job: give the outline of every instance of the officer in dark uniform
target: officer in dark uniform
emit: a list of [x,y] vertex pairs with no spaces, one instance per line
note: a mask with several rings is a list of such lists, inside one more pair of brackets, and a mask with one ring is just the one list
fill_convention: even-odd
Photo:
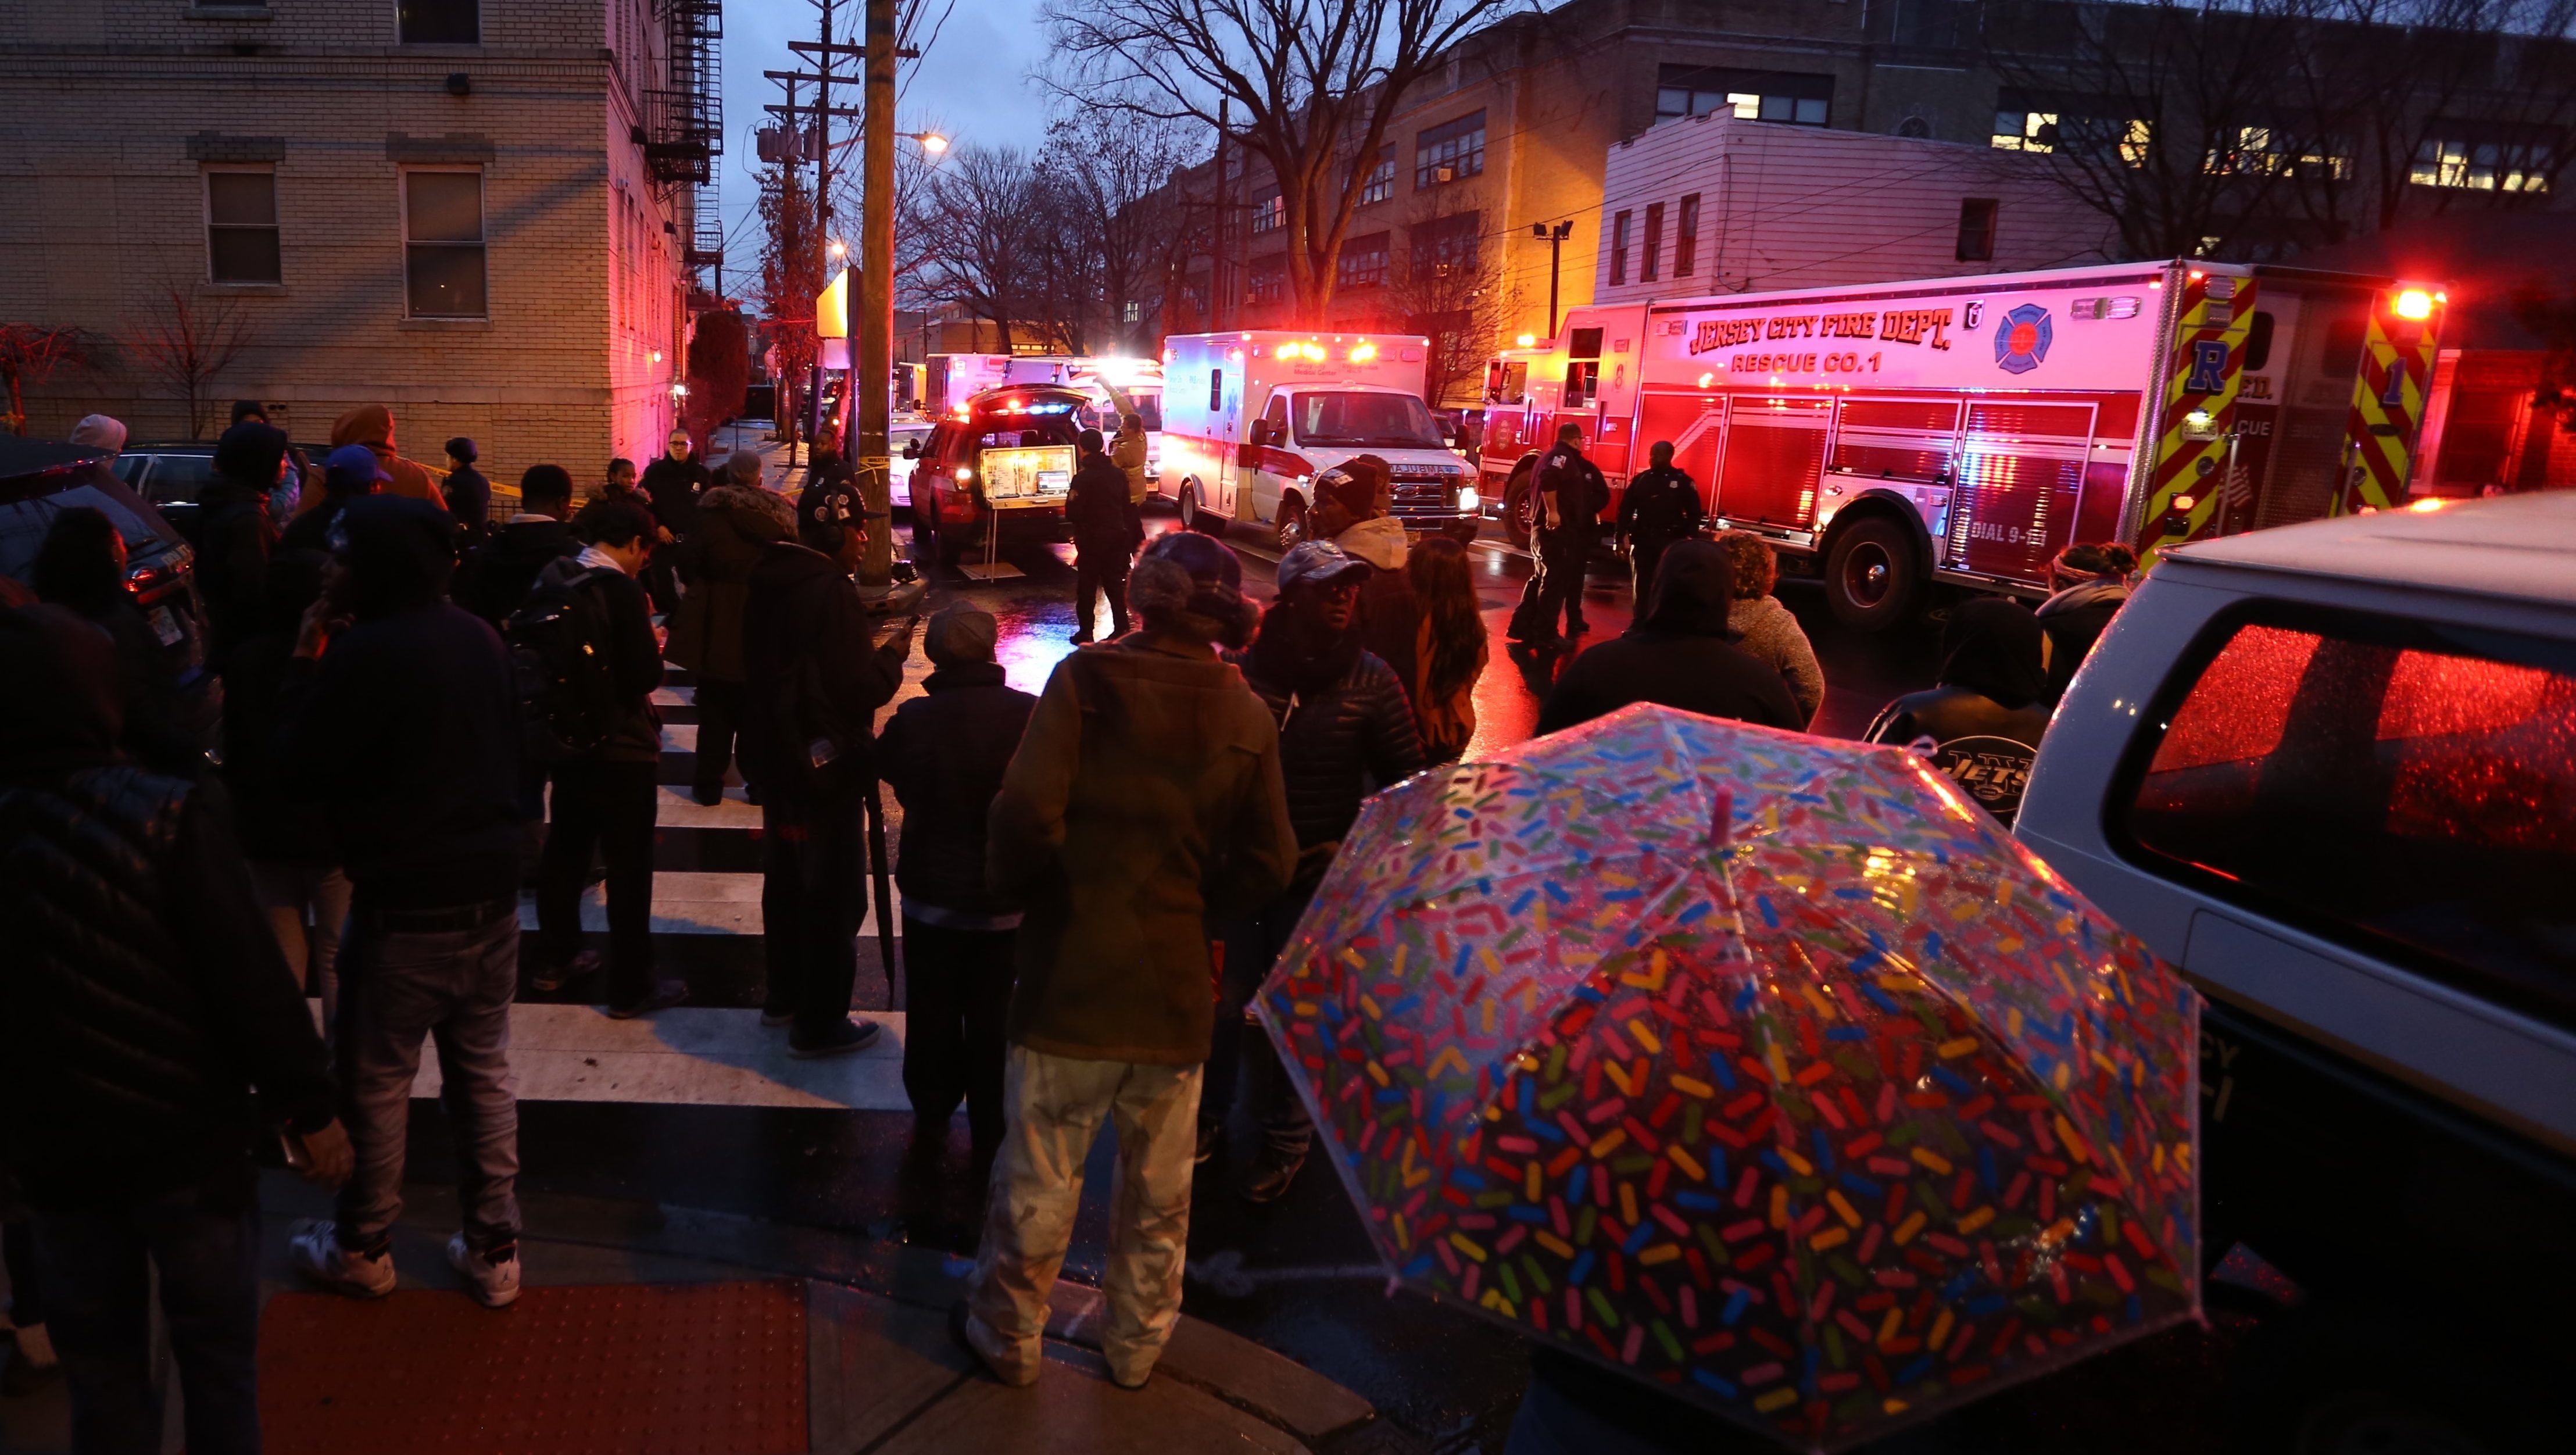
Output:
[[1556,625],[1560,605],[1565,615],[1567,637],[1581,636],[1588,628],[1582,617],[1581,596],[1588,557],[1596,539],[1597,508],[1606,495],[1606,484],[1599,470],[1583,455],[1580,425],[1569,422],[1560,427],[1556,444],[1538,465],[1533,484],[1538,497],[1538,519],[1534,539],[1537,569],[1528,583],[1507,633],[1511,639],[1543,645],[1559,641]]
[[1617,531],[1628,545],[1637,610],[1643,611],[1656,568],[1667,546],[1695,534],[1704,516],[1700,496],[1690,476],[1672,465],[1674,447],[1670,441],[1657,441],[1651,448],[1651,466],[1630,480],[1617,515]]

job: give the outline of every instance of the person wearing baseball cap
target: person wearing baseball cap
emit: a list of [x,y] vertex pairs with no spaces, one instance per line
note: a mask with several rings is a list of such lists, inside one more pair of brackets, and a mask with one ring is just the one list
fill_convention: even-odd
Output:
[[1251,1202],[1270,1202],[1285,1193],[1312,1145],[1312,1125],[1265,1038],[1244,1035],[1241,1009],[1277,957],[1368,794],[1420,771],[1426,764],[1409,698],[1395,669],[1365,648],[1358,619],[1358,596],[1373,567],[1329,542],[1305,542],[1289,550],[1277,567],[1278,596],[1249,649],[1229,655],[1278,724],[1287,805],[1300,852],[1296,876],[1281,895],[1227,931],[1226,977],[1211,1059],[1211,1084],[1200,1115],[1210,1155],[1229,1111],[1239,1055],[1251,1055],[1254,1109],[1263,1129],[1264,1147],[1238,1190]]
[[1253,620],[1233,552],[1207,536],[1179,531],[1158,538],[1132,571],[1130,599],[1142,629],[1114,643],[1080,648],[1057,664],[995,796],[988,823],[986,883],[1022,907],[1008,1026],[1007,1116],[976,1270],[951,1330],[1004,1383],[1023,1387],[1038,1379],[1052,1286],[1070,1239],[1086,1155],[1103,1122],[1115,1116],[1121,1153],[1101,1343],[1110,1378],[1126,1389],[1145,1384],[1178,1319],[1191,1197],[1197,1108],[1213,1023],[1206,917],[1242,914],[1276,896],[1296,861],[1272,718],[1215,646],[1245,640]]
[[332,532],[351,501],[379,492],[393,479],[369,445],[353,443],[334,448],[324,459],[324,492],[319,502],[292,521],[281,535],[280,549],[329,553]]
[[465,542],[470,546],[481,542],[489,532],[492,491],[489,480],[476,468],[480,449],[471,437],[459,436],[448,440],[445,445],[450,471],[440,487],[447,508],[463,529]]

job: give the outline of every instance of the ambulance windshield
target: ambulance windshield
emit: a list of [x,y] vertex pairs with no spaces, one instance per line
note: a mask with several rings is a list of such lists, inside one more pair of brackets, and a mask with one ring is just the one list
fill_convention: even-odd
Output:
[[1357,448],[1444,448],[1442,436],[1426,405],[1412,395],[1368,392],[1299,392],[1295,395],[1293,413],[1295,441],[1299,445]]

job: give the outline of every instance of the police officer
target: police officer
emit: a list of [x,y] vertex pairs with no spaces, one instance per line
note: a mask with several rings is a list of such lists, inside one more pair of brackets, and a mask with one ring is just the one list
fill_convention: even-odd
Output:
[[1569,422],[1560,427],[1556,443],[1537,468],[1533,482],[1539,515],[1534,539],[1537,568],[1527,585],[1507,633],[1511,639],[1543,645],[1559,641],[1555,621],[1561,604],[1566,619],[1566,637],[1580,636],[1588,629],[1582,617],[1581,596],[1586,565],[1595,538],[1597,509],[1607,491],[1601,472],[1583,455],[1580,425]]
[[1630,479],[1617,516],[1617,531],[1627,544],[1632,569],[1635,604],[1642,613],[1656,568],[1669,544],[1695,534],[1703,517],[1701,501],[1692,478],[1672,465],[1674,446],[1670,441],[1657,441],[1650,449],[1651,466]]

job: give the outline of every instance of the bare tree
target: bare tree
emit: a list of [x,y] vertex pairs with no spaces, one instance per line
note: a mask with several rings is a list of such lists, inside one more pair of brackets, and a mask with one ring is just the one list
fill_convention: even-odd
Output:
[[23,392],[28,385],[41,385],[57,367],[85,363],[90,346],[87,332],[76,327],[0,322],[0,386],[5,386],[6,412],[0,422],[12,436],[23,436],[26,420]]
[[1191,129],[1182,123],[1085,108],[1060,117],[1050,125],[1046,167],[1053,206],[1048,218],[1062,238],[1070,242],[1079,270],[1068,280],[1086,318],[1081,331],[1094,348],[1111,342],[1133,351],[1151,343],[1177,243],[1184,239],[1183,204],[1167,183],[1190,159]]
[[797,442],[818,345],[815,309],[824,281],[811,189],[804,169],[791,160],[763,169],[759,207],[763,228],[759,297],[774,350],[778,398],[775,410],[779,438],[792,446]]
[[2281,56],[2294,47],[2315,0],[2133,0],[2104,4],[2025,0],[1988,7],[1984,17],[1985,61],[2019,103],[1999,109],[2025,121],[2016,140],[2022,150],[2054,153],[2058,178],[2072,199],[2108,218],[2131,257],[2199,256],[2240,249],[2254,241],[2291,174],[2270,158],[2285,150],[2294,158],[2310,148],[2280,124]]
[[1040,265],[1040,198],[1037,178],[1026,155],[1015,148],[964,148],[953,150],[942,167],[924,175],[911,221],[921,245],[911,276],[911,291],[926,301],[951,305],[994,325],[999,352],[1013,349],[1015,325],[1029,320],[1035,312],[1031,272]]
[[1526,0],[1049,0],[1045,12],[1061,67],[1037,78],[1070,100],[1132,115],[1216,127],[1266,160],[1280,187],[1289,279],[1303,319],[1320,326],[1333,296],[1339,255],[1370,168],[1353,160],[1376,158],[1406,93],[1455,42]]
[[1404,329],[1427,337],[1425,401],[1436,407],[1462,382],[1479,378],[1495,341],[1516,309],[1502,269],[1473,231],[1479,214],[1438,212],[1419,220],[1409,230],[1414,245],[1386,300]]
[[221,295],[200,296],[192,282],[167,278],[145,294],[140,321],[120,338],[125,348],[153,381],[182,403],[190,439],[204,438],[208,432],[213,382],[253,341],[252,331],[235,300]]

